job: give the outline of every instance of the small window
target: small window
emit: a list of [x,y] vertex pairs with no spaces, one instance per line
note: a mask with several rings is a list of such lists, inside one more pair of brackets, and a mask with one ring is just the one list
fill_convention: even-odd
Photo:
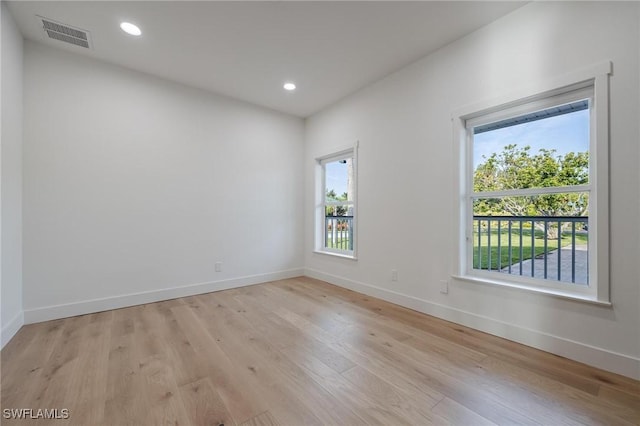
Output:
[[317,216],[316,251],[327,253],[355,257],[356,235],[356,165],[354,150],[350,149],[329,156],[318,159],[319,175],[319,199]]
[[462,278],[510,285],[584,299],[608,302],[607,184],[607,103],[596,97],[596,79],[587,81],[460,117],[462,140],[462,192],[460,218],[461,239],[459,268]]

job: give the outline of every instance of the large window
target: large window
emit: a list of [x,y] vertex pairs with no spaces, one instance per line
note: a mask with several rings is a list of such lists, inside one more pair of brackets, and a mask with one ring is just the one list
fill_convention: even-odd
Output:
[[461,178],[459,274],[464,278],[514,286],[595,301],[608,302],[607,183],[607,103],[598,96],[597,77],[557,89],[492,107],[459,117],[461,132]]
[[317,177],[319,181],[318,190],[318,198],[316,250],[327,253],[355,257],[356,235],[356,161],[354,149],[350,149],[318,159],[319,173]]

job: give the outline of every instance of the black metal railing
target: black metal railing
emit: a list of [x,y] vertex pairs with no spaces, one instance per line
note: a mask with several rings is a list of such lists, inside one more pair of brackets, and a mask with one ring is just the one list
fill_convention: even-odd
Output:
[[473,216],[473,268],[580,284],[588,284],[588,217],[545,216]]
[[353,216],[325,216],[325,233],[324,244],[325,248],[349,251],[353,251]]

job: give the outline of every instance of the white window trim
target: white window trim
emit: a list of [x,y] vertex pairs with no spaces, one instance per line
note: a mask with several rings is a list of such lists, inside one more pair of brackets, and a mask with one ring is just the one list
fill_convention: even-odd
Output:
[[[608,178],[609,122],[609,76],[612,72],[612,63],[607,61],[520,90],[497,98],[460,108],[452,113],[454,158],[457,162],[454,172],[454,186],[458,194],[455,198],[454,210],[458,215],[453,227],[454,241],[454,251],[453,255],[455,268],[451,277],[467,282],[480,283],[519,289],[592,303],[610,305],[609,258],[609,188]],[[590,231],[589,261],[590,265],[590,282],[588,288],[556,283],[550,286],[542,280],[511,275],[504,276],[486,271],[469,271],[467,233],[469,228],[468,207],[469,194],[465,192],[471,187],[468,167],[470,151],[467,125],[479,117],[493,121],[499,119],[500,111],[540,100],[542,102],[552,96],[592,85],[594,103],[591,108],[591,127],[589,183],[590,193],[590,216],[594,218]],[[496,195],[504,195],[509,191],[496,191]],[[570,187],[574,192],[578,187]],[[480,125],[480,121],[473,124]]]
[[[564,92],[558,95],[543,93],[543,99],[534,99],[515,107],[505,108],[493,113],[466,120],[466,160],[465,171],[471,171],[473,160],[473,129],[478,126],[499,121],[508,117],[512,117],[587,98],[592,104],[594,97],[592,80],[587,82],[563,88]],[[513,189],[497,191],[488,191],[477,193],[473,191],[473,173],[466,173],[465,178],[470,191],[466,194],[464,207],[466,211],[466,229],[469,230],[466,237],[465,274],[474,277],[486,279],[492,281],[501,279],[496,277],[496,271],[486,271],[473,268],[473,243],[470,239],[473,228],[473,213],[472,205],[474,197],[483,198],[513,196],[539,195],[557,193],[568,193],[585,192],[591,195],[593,191],[592,181],[585,185],[579,185],[560,187]],[[553,280],[544,280],[527,276],[512,275],[508,277],[508,281],[518,284],[540,287],[546,290],[559,291],[565,294],[575,293],[577,295],[591,297],[596,293],[594,286],[578,286],[574,284]],[[596,244],[595,239],[589,239],[590,252]],[[594,232],[596,228],[593,223],[596,217],[592,215],[593,219],[591,225]],[[590,153],[596,138],[591,138]],[[593,131],[593,120],[591,117],[590,122],[591,130]],[[592,202],[589,207],[595,207]]]
[[[353,260],[357,260],[358,232],[359,232],[358,219],[358,154],[359,140],[351,147],[337,150],[329,154],[322,156],[316,158],[316,169],[315,178],[316,186],[314,232],[314,253],[326,255]],[[353,202],[336,202],[335,205],[353,204],[353,251],[332,249],[324,247],[324,236],[325,206],[327,203],[325,201],[326,177],[324,169],[326,163],[346,158],[344,157],[353,157],[353,174],[355,181],[353,198]]]

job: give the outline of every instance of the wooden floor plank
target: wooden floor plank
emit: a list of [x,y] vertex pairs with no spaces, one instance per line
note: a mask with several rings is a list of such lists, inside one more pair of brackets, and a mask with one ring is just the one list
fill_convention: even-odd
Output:
[[[331,291],[326,291],[325,285],[319,285],[315,282],[311,283],[303,278],[295,282],[305,291],[298,291],[302,294],[317,295],[314,299],[318,303],[323,302],[335,307],[341,306],[345,311],[347,315],[360,325],[369,326],[375,325],[387,334],[393,336],[394,340],[405,342],[423,342],[429,344],[429,351],[434,351],[442,353],[449,357],[464,357],[464,362],[474,361],[479,362],[488,355],[439,337],[407,324],[401,323],[385,316],[362,308],[344,300]],[[401,331],[402,335],[398,337],[397,333]],[[390,333],[390,329],[396,331]]]
[[286,424],[323,424],[316,415],[309,410],[304,409],[305,401],[301,400],[297,394],[285,385],[278,374],[251,348],[250,344],[255,337],[247,330],[246,325],[239,321],[223,303],[212,293],[199,297],[204,302],[199,313],[202,317],[208,333],[215,338],[217,343],[233,364],[237,381],[256,390],[262,395],[263,401],[268,405],[272,414]]
[[308,352],[303,352],[299,351],[294,347],[289,347],[283,351],[290,359],[306,371],[314,381],[330,393],[351,406],[363,420],[362,424],[388,425],[389,424],[408,425],[412,424],[410,420],[404,416],[395,413],[383,404],[380,404],[377,399],[373,397],[368,393],[355,388],[348,380],[327,366]]
[[[384,302],[374,298],[305,277],[297,280],[310,282],[323,287],[335,287],[336,294],[353,304],[366,309],[375,314],[383,315],[400,323],[446,339],[481,353],[525,366],[535,374],[547,376],[571,386],[596,395],[601,385],[615,386],[619,384],[620,390],[638,393],[637,386],[630,379],[596,369],[580,370],[586,366],[576,362],[571,362],[561,357],[528,347],[450,322],[429,316],[430,321],[425,321],[411,309]],[[584,373],[588,370],[592,375]]]
[[487,371],[493,382],[499,385],[506,384],[515,392],[523,392],[530,395],[530,401],[548,408],[559,417],[570,419],[576,424],[626,424],[630,425],[637,424],[640,420],[638,413],[639,407],[616,405],[605,399],[599,398],[588,393],[571,387],[543,376],[532,376],[525,368],[489,357],[482,362],[482,367]]
[[[302,370],[282,356],[279,351],[258,333],[253,328],[242,314],[243,308],[233,297],[233,293],[217,293],[215,298],[226,307],[222,310],[229,320],[233,321],[237,335],[243,336],[247,339],[250,353],[256,357],[252,363],[255,369],[261,368],[263,374],[273,374],[275,380],[281,383],[282,389],[294,392],[305,406],[324,424],[352,424],[361,421],[348,407],[343,405],[341,401],[317,386],[309,376]],[[249,356],[249,350],[244,354]]]
[[640,425],[640,386],[639,382],[423,314],[314,279],[304,277],[24,326],[0,353],[1,366],[0,393],[2,408],[69,408],[69,420],[2,420],[2,424],[75,425],[280,425],[441,424],[489,426],[497,424],[612,425]]
[[[244,375],[248,374],[243,370],[239,370],[235,363],[229,358],[216,342],[216,339],[207,332],[207,326],[201,322],[207,320],[198,313],[203,308],[194,300],[187,306],[173,308],[174,315],[183,329],[185,336],[191,343],[198,357],[192,362],[204,363],[206,376],[224,403],[227,410],[235,423],[241,423],[266,411],[268,406],[260,397],[260,395],[255,388],[245,386],[243,382]],[[206,362],[207,358],[216,362]]]
[[[40,386],[39,380],[49,360],[51,353],[58,343],[63,330],[65,320],[57,320],[46,323],[34,324],[27,327],[25,338],[14,339],[1,351],[2,361],[2,402],[8,406],[14,407],[23,406],[22,397],[26,398],[25,402],[33,399],[29,395],[35,394]],[[20,337],[24,329],[21,329],[16,337]]]
[[495,426],[496,424],[488,420],[453,400],[445,396],[435,407],[432,408],[433,413],[442,417],[447,420],[450,424],[461,425],[488,426]]
[[267,411],[257,416],[252,418],[241,425],[242,426],[279,426],[279,424],[271,414],[271,413]]
[[[462,366],[457,362],[449,362],[437,352],[426,352],[417,350],[403,342],[391,342],[389,337],[382,334],[374,335],[361,333],[360,345],[373,349],[380,347],[378,352],[385,353],[387,357],[395,363],[408,365],[425,376],[434,379],[433,387],[449,397],[465,405],[475,404],[477,410],[481,410],[495,422],[498,418],[513,415],[513,411],[531,413],[526,416],[534,421],[544,424],[580,424],[569,418],[558,420],[558,412],[564,412],[562,407],[556,407],[556,401],[550,401],[534,393],[528,398],[520,398],[521,388],[507,381],[487,380],[487,376],[479,364],[471,364],[467,366]],[[482,396],[483,403],[473,395],[469,398],[467,393],[460,391],[461,387],[457,382],[460,378],[464,378],[466,385],[476,390],[475,394]],[[514,421],[524,421],[524,419],[513,418]]]
[[367,370],[356,365],[355,367],[342,373],[342,376],[346,378],[352,385],[362,393],[370,396],[376,400],[378,405],[386,407],[397,415],[407,419],[412,424],[447,424],[448,422],[442,417],[431,411],[431,403],[430,399],[418,393],[412,393],[389,383]]
[[75,375],[75,380],[69,380],[68,387],[74,392],[72,404],[67,408],[74,414],[72,423],[79,425],[100,424],[105,421],[104,412],[107,388],[107,377],[109,358],[109,347],[111,340],[111,323],[114,312],[108,311],[90,315],[90,319],[80,352],[77,367],[80,374]]
[[190,418],[190,423],[194,425],[210,425],[215,426],[219,425],[232,426],[236,424],[227,409],[226,405],[211,382],[209,378],[205,378],[195,382],[184,385],[180,388],[180,394]]
[[[77,389],[71,387],[69,383],[77,383],[82,371],[79,370],[82,347],[87,338],[87,333],[90,322],[91,316],[68,318],[65,322],[62,334],[58,340],[58,344],[49,358],[41,376],[41,382],[37,386],[40,390],[35,399],[39,407],[71,408],[77,396]],[[43,421],[42,424],[51,424],[51,421]]]
[[247,309],[243,309],[242,314],[250,321],[252,325],[257,331],[280,349],[292,346],[300,347],[314,354],[314,356],[338,373],[348,370],[356,365],[352,361],[333,350],[328,346],[299,332],[300,331],[281,318],[270,311],[261,304],[255,302],[253,298],[241,294],[234,297]]
[[[104,424],[134,425],[145,421],[148,403],[144,381],[140,372],[137,344],[134,333],[135,328],[131,308],[114,310],[111,328],[111,337],[109,348],[107,370],[107,388],[104,412]],[[72,412],[69,417],[73,422],[76,415],[84,415]]]

